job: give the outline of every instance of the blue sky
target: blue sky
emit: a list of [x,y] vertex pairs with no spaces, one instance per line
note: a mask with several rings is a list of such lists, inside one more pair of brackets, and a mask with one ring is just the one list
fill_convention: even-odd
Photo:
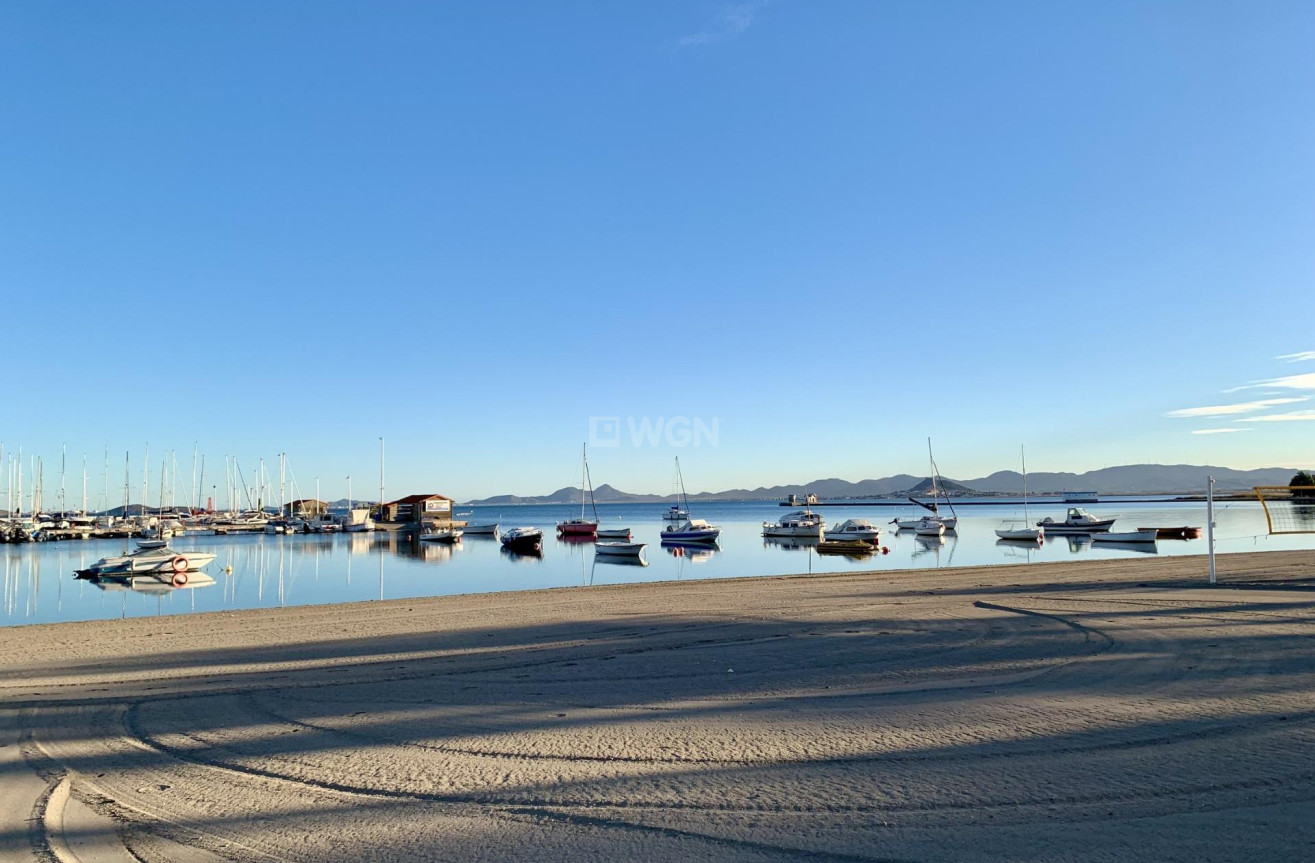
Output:
[[716,431],[716,446],[632,445],[594,448],[593,478],[630,491],[668,491],[674,454],[692,490],[924,471],[927,435],[945,475],[965,478],[1012,466],[1023,442],[1033,470],[1083,470],[1138,461],[1313,467],[1315,373],[1312,284],[1315,268],[1314,5],[1302,2],[748,2],[583,3],[225,2],[7,3],[0,7],[0,290],[9,381],[0,422],[3,445],[57,461],[61,444],[96,465],[108,445],[113,465],[176,448],[187,472],[195,443],[213,465],[288,454],[304,491],[320,475],[325,497],[344,494],[347,473],[377,486],[379,435],[388,439],[388,494],[436,490],[459,497],[544,492],[572,482],[592,417],[697,419]]

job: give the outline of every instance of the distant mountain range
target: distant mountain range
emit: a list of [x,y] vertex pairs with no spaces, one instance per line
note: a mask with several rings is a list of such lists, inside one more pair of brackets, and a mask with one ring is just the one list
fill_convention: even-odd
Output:
[[[1028,473],[1028,491],[1033,494],[1057,494],[1067,491],[1094,491],[1101,494],[1183,494],[1204,492],[1207,476],[1214,475],[1217,490],[1247,490],[1258,485],[1286,485],[1298,470],[1294,468],[1269,468],[1244,471],[1215,466],[1142,464],[1110,467],[1083,473],[1049,472]],[[689,499],[704,501],[719,500],[750,501],[783,499],[791,495],[813,493],[823,500],[830,500],[927,496],[930,492],[931,478],[900,474],[888,477],[853,482],[836,478],[822,479],[803,485],[785,485],[692,494]],[[1016,495],[1022,493],[1022,475],[1007,469],[980,478],[963,480],[939,479],[940,487],[952,496],[987,495]],[[480,500],[468,501],[465,505],[556,504],[580,503],[580,488],[565,487],[544,496],[500,495]],[[598,503],[668,502],[678,500],[678,495],[636,494],[624,492],[605,484],[593,490]]]

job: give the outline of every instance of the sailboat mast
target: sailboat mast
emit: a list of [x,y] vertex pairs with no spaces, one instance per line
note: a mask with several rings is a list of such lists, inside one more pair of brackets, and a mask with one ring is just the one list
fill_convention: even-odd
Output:
[[1027,478],[1024,446],[1020,444],[1020,456],[1022,467],[1023,497],[1024,512],[1025,524],[1030,524],[1030,519],[1028,514],[1027,501]]

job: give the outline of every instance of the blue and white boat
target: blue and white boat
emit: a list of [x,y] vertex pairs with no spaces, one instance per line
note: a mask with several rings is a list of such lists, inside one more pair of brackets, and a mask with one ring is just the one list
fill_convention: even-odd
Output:
[[688,542],[711,543],[716,541],[720,534],[720,528],[701,519],[689,519],[680,526],[670,525],[661,532],[661,539],[662,543],[677,542]]

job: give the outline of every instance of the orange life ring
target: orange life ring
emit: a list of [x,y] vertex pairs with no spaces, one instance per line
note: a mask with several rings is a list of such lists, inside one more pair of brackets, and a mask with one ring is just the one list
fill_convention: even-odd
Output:
[[171,582],[174,587],[182,587],[186,585],[189,579],[186,571],[176,571],[173,576]]
[[187,558],[181,555],[177,555],[171,559],[171,566],[175,573],[185,573],[189,567]]

